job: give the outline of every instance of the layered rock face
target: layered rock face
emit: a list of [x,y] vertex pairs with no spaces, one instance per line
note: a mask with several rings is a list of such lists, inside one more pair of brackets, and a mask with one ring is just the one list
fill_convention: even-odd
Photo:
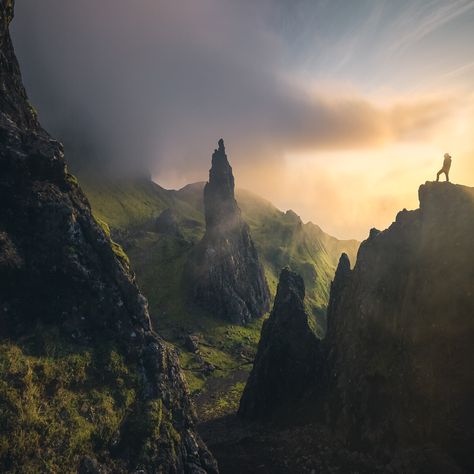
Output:
[[234,196],[234,177],[226,154],[223,140],[221,139],[212,157],[212,165],[208,182],[204,189],[206,232],[202,240],[197,246],[191,260],[189,270],[194,300],[199,304],[217,316],[237,324],[244,324],[255,318],[259,317],[268,310],[269,300],[269,290],[248,226],[243,220]]
[[325,344],[327,349],[328,389],[327,398],[330,403],[332,423],[353,442],[374,447],[382,445],[405,447],[432,443],[465,467],[473,468],[474,418],[474,372],[471,367],[474,356],[474,202],[474,189],[448,183],[427,183],[419,188],[420,209],[413,211],[401,211],[394,222],[385,232],[372,231],[370,238],[361,245],[355,269],[351,272],[346,261],[341,260],[331,292],[331,299],[328,311],[328,332]]
[[125,254],[120,247],[111,241],[106,229],[93,218],[90,207],[74,177],[68,174],[61,144],[50,137],[41,127],[25,93],[8,31],[13,15],[14,1],[10,0],[0,4],[0,350],[0,416],[2,427],[0,450],[0,471],[13,472],[45,472],[64,471],[99,472],[186,472],[190,473],[217,472],[215,461],[194,431],[193,412],[176,355],[152,330],[145,299],[137,288]]
[[281,422],[290,413],[293,418],[305,401],[311,400],[316,388],[321,381],[320,371],[322,362],[321,343],[312,330],[304,306],[305,289],[303,279],[295,273],[286,268],[281,273],[273,309],[268,320],[264,322],[255,362],[241,399],[238,413],[241,417],[251,419],[273,419],[277,416]]

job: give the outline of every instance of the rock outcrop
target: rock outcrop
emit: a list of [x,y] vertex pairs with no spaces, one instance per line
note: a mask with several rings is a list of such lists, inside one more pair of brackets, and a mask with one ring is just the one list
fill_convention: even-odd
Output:
[[[474,189],[449,183],[428,183],[419,188],[420,209],[399,212],[394,223],[385,231],[371,230],[369,238],[362,243],[353,271],[346,255],[342,255],[332,284],[327,316],[327,334],[321,345],[312,346],[304,315],[301,286],[289,273],[283,273],[271,318],[264,326],[255,365],[242,397],[240,414],[256,420],[269,412],[277,416],[284,410],[291,410],[303,404],[309,419],[314,415],[322,422],[327,422],[352,450],[368,451],[394,466],[399,462],[407,463],[399,472],[470,472],[474,469],[473,447],[474,443],[474,372],[471,367],[474,356],[474,194]],[[314,404],[307,403],[309,392]],[[292,361],[305,360],[304,366]]]
[[154,224],[154,230],[159,233],[173,237],[178,238],[182,238],[182,235],[180,231],[178,222],[175,214],[171,208],[168,208],[163,211],[159,215]]
[[242,418],[253,419],[270,419],[282,421],[289,415],[293,420],[305,401],[310,400],[321,380],[320,371],[322,358],[321,343],[311,328],[308,316],[304,306],[305,289],[303,279],[295,273],[286,268],[281,273],[273,309],[268,319],[264,323],[254,365],[241,399],[238,413]]
[[62,146],[42,129],[25,93],[8,31],[13,15],[14,0],[5,0],[0,5],[0,383],[0,471],[5,472],[98,472],[191,473],[218,472],[214,460],[194,430],[193,412],[175,352],[154,333],[150,324],[146,301],[137,288],[126,256],[121,248],[111,241],[106,228],[93,218],[89,205],[74,177],[67,172]]
[[193,300],[217,316],[237,324],[243,324],[261,316],[269,308],[269,290],[261,264],[247,225],[242,219],[240,210],[234,196],[234,177],[226,154],[223,140],[221,139],[212,157],[212,165],[209,175],[209,180],[204,189],[204,197],[206,232],[201,242],[197,245],[190,261],[189,270]]
[[368,240],[361,245],[354,271],[350,270],[348,264],[342,259],[333,285],[328,312],[328,333],[325,343],[328,353],[327,366],[329,383],[326,398],[331,401],[331,422],[354,443],[364,446],[408,447],[432,444],[441,452],[447,453],[465,468],[473,469],[474,419],[474,373],[471,366],[474,354],[474,189],[448,183],[427,183],[419,188],[420,209],[413,211],[401,210],[391,227],[382,232],[373,230]]

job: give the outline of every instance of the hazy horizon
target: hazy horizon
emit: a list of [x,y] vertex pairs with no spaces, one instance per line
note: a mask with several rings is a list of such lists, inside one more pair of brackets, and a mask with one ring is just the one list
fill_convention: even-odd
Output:
[[41,122],[53,135],[79,142],[89,159],[106,160],[128,173],[150,169],[154,180],[165,188],[178,188],[188,183],[206,180],[212,152],[219,138],[223,136],[238,188],[249,189],[284,210],[291,209],[338,238],[366,238],[371,227],[386,229],[400,209],[418,207],[417,186],[435,177],[446,151],[453,155],[452,182],[474,186],[474,92],[471,87],[474,79],[474,2],[470,0],[422,0],[416,1],[360,0],[349,5],[343,1],[310,0],[216,1],[88,0],[82,2],[25,0],[17,4],[12,34],[30,99],[38,109]]

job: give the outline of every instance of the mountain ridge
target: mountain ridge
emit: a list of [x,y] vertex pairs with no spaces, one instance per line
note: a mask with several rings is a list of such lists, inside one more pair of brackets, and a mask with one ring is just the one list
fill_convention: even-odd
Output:
[[[472,402],[474,391],[474,376],[472,372],[474,325],[474,188],[448,183],[427,182],[419,187],[420,208],[412,211],[401,210],[394,221],[385,231],[372,230],[368,239],[361,244],[355,266],[351,270],[348,256],[342,255],[332,284],[327,316],[328,327],[320,359],[313,367],[313,377],[306,377],[307,389],[317,387],[312,400],[305,400],[308,420],[313,415],[341,436],[352,449],[402,461],[400,472],[470,472],[474,464],[472,453],[474,413]],[[243,407],[259,402],[250,386],[242,400]],[[272,417],[280,420],[281,410],[275,410]],[[274,367],[265,369],[263,375],[278,369]],[[299,302],[289,313],[301,307]],[[319,384],[310,381],[318,377]]]
[[[168,190],[153,181],[141,180],[131,181],[109,181],[105,180],[95,181],[87,176],[80,177],[86,193],[91,202],[95,214],[108,223],[114,236],[120,241],[124,231],[146,228],[168,207],[173,208],[183,221],[181,227],[186,239],[193,241],[199,240],[204,235],[204,206],[202,195],[205,183],[204,181],[188,184],[177,190]],[[266,230],[262,226],[262,218],[266,218],[274,226],[278,221],[278,231],[282,236],[282,241],[291,242],[293,233],[288,230],[295,227],[292,219],[287,216],[288,211],[281,211],[266,199],[251,191],[240,188],[236,188],[236,198],[245,220],[249,225],[259,253],[262,258],[275,260],[274,255],[265,256],[263,250]],[[320,288],[325,295],[326,305],[329,294],[329,285],[341,253],[346,252],[354,263],[360,243],[354,239],[340,239],[328,234],[317,225],[310,221],[302,224],[300,240],[322,241],[328,250],[327,261],[333,270],[325,274],[325,289]],[[267,267],[271,266],[272,273],[269,277],[274,293],[280,270],[287,265],[291,265],[291,258],[285,257],[276,255],[277,259],[273,264],[267,263]],[[313,292],[314,283],[305,279],[310,297]],[[292,249],[283,249],[283,254],[291,253]],[[317,254],[318,248],[312,248],[310,253]],[[304,253],[304,245],[300,250]],[[275,248],[273,253],[278,252]]]
[[[165,191],[153,183],[141,181],[113,183],[101,180],[94,182],[86,177],[80,177],[96,216],[110,225],[112,236],[125,248],[137,276],[138,284],[149,300],[151,318],[162,335],[180,348],[180,359],[192,393],[197,402],[198,414],[202,421],[237,410],[239,398],[256,352],[263,318],[244,326],[237,326],[218,320],[182,296],[189,293],[184,272],[188,255],[203,236],[205,231],[203,193],[204,182],[186,185],[180,190]],[[341,252],[346,252],[355,258],[359,243],[355,241],[340,241],[323,233],[316,225],[299,223],[291,213],[282,212],[266,200],[247,191],[237,190],[236,198],[244,219],[247,223],[264,269],[272,300],[276,292],[279,274],[282,267],[289,266],[304,277],[306,290],[305,304],[312,328],[320,338],[324,335],[326,322],[325,311],[329,296],[329,287]],[[173,210],[181,238],[176,238],[156,231],[156,218],[169,207]],[[199,353],[190,352],[187,342],[189,335],[198,341]],[[164,192],[166,199],[160,198]]]

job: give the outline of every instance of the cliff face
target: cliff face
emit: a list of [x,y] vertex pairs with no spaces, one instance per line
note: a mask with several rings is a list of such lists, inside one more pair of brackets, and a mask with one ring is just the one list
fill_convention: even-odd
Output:
[[[301,288],[296,279],[283,272],[272,316],[264,326],[255,365],[241,401],[240,414],[255,419],[270,413],[274,420],[283,410],[292,411],[303,405],[309,417],[321,415],[318,407],[324,407],[323,419],[345,440],[352,450],[401,454],[410,467],[399,472],[420,472],[421,467],[428,472],[472,472],[474,465],[472,449],[474,441],[474,373],[472,366],[474,353],[474,189],[448,183],[427,183],[419,189],[420,208],[414,211],[401,211],[392,225],[383,232],[372,229],[369,239],[362,244],[353,271],[346,255],[342,255],[331,288],[327,317],[327,334],[320,347],[312,342],[305,321]],[[308,393],[314,404],[307,403]]]
[[472,400],[474,395],[474,373],[471,366],[474,355],[474,225],[474,189],[448,183],[427,183],[419,189],[420,210],[400,212],[392,225],[384,232],[372,231],[369,239],[361,245],[356,266],[352,272],[342,259],[332,288],[328,314],[328,332],[325,345],[327,351],[328,389],[327,397],[333,424],[353,442],[371,446],[409,446],[433,443],[458,461],[461,465],[473,468],[474,460],[472,455],[474,416]]
[[268,320],[264,322],[255,362],[241,399],[238,414],[244,418],[255,419],[273,419],[277,417],[281,420],[291,413],[293,418],[304,401],[310,398],[321,379],[319,372],[322,360],[321,343],[310,327],[308,317],[304,306],[305,288],[302,278],[288,269],[283,269],[281,273],[273,309]]
[[145,472],[216,472],[215,462],[194,431],[192,410],[175,352],[152,331],[146,301],[137,288],[125,254],[119,246],[111,241],[106,228],[93,218],[90,207],[74,177],[68,174],[61,144],[51,138],[39,125],[35,112],[28,102],[8,31],[15,3],[11,0],[0,4],[0,310],[0,415],[2,427],[0,447],[0,470],[12,472],[42,472],[60,470],[88,472],[128,472],[141,469]]
[[263,269],[261,265],[247,225],[243,220],[234,196],[234,178],[225,151],[224,143],[221,138],[218,149],[213,154],[209,180],[204,189],[204,197],[206,232],[202,240],[198,245],[191,260],[190,268],[193,296],[198,303],[217,316],[238,324],[244,324],[268,311],[269,292]]

